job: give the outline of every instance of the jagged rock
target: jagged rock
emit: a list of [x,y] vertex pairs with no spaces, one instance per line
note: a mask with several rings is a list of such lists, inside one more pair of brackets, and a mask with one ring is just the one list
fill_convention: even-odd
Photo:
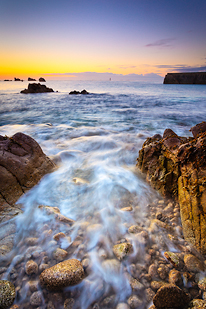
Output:
[[176,199],[179,203],[180,207],[180,212],[184,236],[185,240],[202,253],[206,255],[206,167],[206,122],[197,125],[191,129],[194,137],[187,138],[178,136],[170,129],[166,129],[161,139],[148,138],[144,143],[142,148],[139,152],[139,156],[137,166],[146,176],[146,180],[165,197]]
[[69,95],[76,95],[81,94],[86,95],[84,94],[89,94],[89,91],[88,93],[85,89],[83,90],[80,92],[81,91],[77,91],[75,90],[70,92]]
[[171,284],[167,284],[163,286],[158,290],[153,299],[153,304],[154,302],[155,307],[160,308],[184,308],[187,303],[189,303],[189,297],[185,292],[175,285]]
[[3,309],[9,308],[13,303],[15,299],[16,295],[15,287],[14,286],[10,281],[4,280],[0,280],[0,308]]
[[57,264],[50,268],[44,270],[40,275],[40,282],[42,286],[46,286],[48,290],[58,290],[65,287],[75,285],[79,283],[83,280],[84,276],[84,270],[81,262],[76,259],[71,259]]
[[164,79],[163,83],[166,84],[206,84],[206,72],[191,72],[189,73],[167,73]]
[[46,80],[44,78],[40,77],[39,80],[39,82],[46,82]]
[[53,92],[55,91],[51,88],[46,87],[46,85],[43,85],[39,83],[29,83],[28,88],[29,89],[25,89],[20,92],[21,93],[27,94],[30,93],[42,93],[49,92]]
[[30,189],[39,182],[39,181],[46,173],[50,172],[54,169],[55,165],[43,152],[38,143],[31,137],[22,133],[17,133],[11,137],[6,137],[0,136],[0,199],[1,203],[0,212],[0,222],[6,221],[13,216],[17,214],[20,210],[16,209],[15,203],[23,193]]

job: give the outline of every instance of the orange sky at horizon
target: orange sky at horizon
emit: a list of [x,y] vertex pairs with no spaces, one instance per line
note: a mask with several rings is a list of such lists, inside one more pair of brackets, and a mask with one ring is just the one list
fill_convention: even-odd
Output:
[[175,0],[171,3],[161,0],[156,3],[150,0],[141,1],[107,0],[90,0],[86,2],[79,0],[74,2],[61,0],[57,3],[53,0],[43,2],[36,0],[35,6],[25,0],[16,1],[8,0],[1,5],[0,18],[0,79],[13,79],[17,77],[23,79],[45,77],[49,79],[71,79],[71,76],[62,74],[67,73],[96,72],[126,75],[131,74],[144,74],[154,73],[164,77],[167,72],[206,71],[206,42],[205,37],[206,21],[205,17],[206,9],[206,2],[202,0],[184,0],[180,1]]

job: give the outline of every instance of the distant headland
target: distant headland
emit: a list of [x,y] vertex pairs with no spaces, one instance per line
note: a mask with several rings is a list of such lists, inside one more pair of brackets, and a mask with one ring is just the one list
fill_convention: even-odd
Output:
[[195,72],[191,73],[167,73],[164,79],[163,84],[206,84],[206,72]]

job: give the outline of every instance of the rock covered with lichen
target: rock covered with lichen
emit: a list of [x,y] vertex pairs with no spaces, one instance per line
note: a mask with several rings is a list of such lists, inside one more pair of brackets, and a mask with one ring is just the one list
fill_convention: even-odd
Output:
[[0,280],[0,308],[3,309],[9,308],[13,303],[15,299],[16,295],[15,287],[14,286],[10,281],[6,280]]
[[82,281],[84,277],[84,270],[82,264],[79,260],[75,259],[69,259],[55,265],[49,268],[44,270],[40,275],[39,280],[40,278],[40,284],[45,287],[49,290],[58,290],[68,286],[76,285]]
[[139,156],[137,166],[146,176],[146,180],[165,197],[174,198],[179,202],[182,225],[185,239],[200,252],[205,255],[206,253],[206,122],[203,122],[191,128],[193,136],[188,138],[179,136],[170,129],[166,129],[163,136],[157,134],[145,141],[142,148],[139,152]]

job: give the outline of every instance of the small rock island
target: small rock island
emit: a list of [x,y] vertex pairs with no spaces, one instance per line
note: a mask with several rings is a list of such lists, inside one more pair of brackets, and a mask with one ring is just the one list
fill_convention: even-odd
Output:
[[206,84],[206,72],[195,72],[191,73],[167,73],[164,79],[163,84]]
[[29,83],[28,88],[29,89],[25,89],[20,92],[21,93],[27,94],[30,93],[42,93],[49,92],[53,92],[55,91],[51,88],[46,87],[46,85],[43,85],[39,83]]

